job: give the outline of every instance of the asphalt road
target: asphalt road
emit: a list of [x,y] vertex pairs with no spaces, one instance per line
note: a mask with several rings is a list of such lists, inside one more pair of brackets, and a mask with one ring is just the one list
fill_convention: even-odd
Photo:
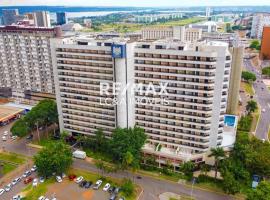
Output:
[[258,139],[261,139],[268,140],[268,131],[270,123],[270,93],[268,89],[264,83],[263,82],[263,78],[262,80],[261,75],[252,64],[250,60],[244,60],[244,65],[247,70],[256,74],[257,80],[253,83],[253,87],[255,91],[255,95],[254,97],[261,107],[261,115],[255,134]]
[[[140,198],[140,200],[158,200],[159,193],[168,192],[173,192],[181,195],[182,194],[188,195],[188,196],[192,194],[195,199],[202,200],[228,200],[233,198],[229,196],[197,189],[192,189],[181,184],[165,181],[160,180],[150,177],[144,176],[140,176],[143,178],[141,179],[136,178],[133,180],[143,188],[143,193]],[[25,155],[32,156],[36,153],[36,151],[27,147],[27,143],[28,141],[24,138],[14,141],[5,141],[7,142],[0,141],[0,147],[4,147],[8,151],[16,153]],[[90,164],[82,160],[75,159],[73,165],[74,167],[94,172],[99,172],[97,168],[92,164]],[[128,176],[133,179],[133,175],[131,173],[123,172],[117,172],[119,173],[108,174],[111,176],[117,178],[123,178]],[[2,135],[4,131],[10,129],[11,125],[9,125],[0,128],[0,135]],[[14,189],[14,192],[10,193],[10,196],[16,194]],[[16,192],[23,188],[17,187],[20,188]]]

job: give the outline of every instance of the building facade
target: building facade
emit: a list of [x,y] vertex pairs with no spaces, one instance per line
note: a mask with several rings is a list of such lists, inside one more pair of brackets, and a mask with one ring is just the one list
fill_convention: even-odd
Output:
[[58,25],[62,25],[67,23],[67,13],[63,12],[58,12],[57,14],[56,12],[57,23]]
[[252,38],[256,38],[261,39],[262,37],[263,27],[265,26],[269,26],[270,24],[270,15],[268,14],[258,14],[254,16],[253,17],[252,21],[251,36]]
[[46,11],[37,11],[39,12],[34,12],[34,22],[36,26],[41,27],[51,27],[50,17],[50,13]]
[[12,96],[18,98],[25,98],[25,92],[30,91],[46,93],[54,93],[54,89],[53,72],[50,47],[50,39],[60,35],[56,28],[38,28],[19,26],[7,26],[3,27],[0,27],[0,76],[0,89],[6,90],[9,87],[12,91]]
[[2,11],[2,15],[3,25],[10,25],[14,23],[16,23],[16,16],[20,15],[19,14],[19,13],[18,9],[3,9]]
[[270,58],[270,26],[265,26],[263,29],[263,31],[261,45],[260,55],[261,59],[265,59],[269,60]]
[[186,28],[183,26],[173,26],[171,27],[156,27],[146,28],[142,29],[142,39],[147,40],[167,39],[175,39],[188,42],[194,42],[202,38],[202,31],[201,29],[193,28]]
[[[143,150],[146,155],[154,155],[160,164],[164,164],[169,160],[177,167],[179,163],[189,160],[196,162],[202,162],[207,151],[212,147],[220,146],[222,140],[222,136],[229,84],[231,61],[231,56],[228,49],[228,45],[224,43],[204,42],[191,44],[175,40],[169,40],[150,42],[137,42],[121,41],[113,39],[109,40],[94,40],[78,38],[73,40],[69,39],[55,41],[52,47],[56,88],[56,92],[61,130],[66,130],[73,134],[80,134],[93,135],[97,129],[102,128],[105,134],[109,137],[115,127],[131,127],[137,125],[143,128],[148,136],[148,141]],[[115,82],[127,85],[133,84],[142,86],[139,91],[128,90],[120,93],[114,94],[111,90]],[[162,84],[166,84],[166,93],[148,93],[148,86],[151,85],[159,91]],[[108,94],[101,93],[103,90],[100,84],[105,82],[108,84]],[[122,103],[110,104],[115,96]],[[119,91],[123,90],[120,86]]]

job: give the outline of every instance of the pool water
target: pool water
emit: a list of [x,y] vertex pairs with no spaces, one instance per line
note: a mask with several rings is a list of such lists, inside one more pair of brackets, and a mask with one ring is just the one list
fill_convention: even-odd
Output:
[[224,122],[226,126],[236,127],[235,126],[236,117],[231,115],[225,115]]

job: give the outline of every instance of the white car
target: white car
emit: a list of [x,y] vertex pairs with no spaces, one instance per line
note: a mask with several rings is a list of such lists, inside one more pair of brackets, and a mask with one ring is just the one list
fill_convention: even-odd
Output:
[[83,181],[84,178],[81,176],[80,176],[76,178],[75,181],[77,183],[81,183],[79,182]]
[[2,141],[7,141],[7,137],[6,136],[2,136]]
[[98,190],[102,183],[101,179],[100,181],[99,179],[95,184],[93,188],[93,189]]
[[12,136],[11,139],[13,140],[15,140],[19,137],[17,136]]
[[262,112],[265,112],[267,110],[263,109],[262,108]]
[[40,183],[42,183],[46,180],[45,179],[44,177],[40,177],[39,179]]
[[36,187],[38,184],[38,179],[36,177],[33,181],[32,185],[34,186],[32,187]]
[[17,196],[13,196],[12,199],[13,200],[20,200],[21,198],[21,196],[19,195],[15,195]]
[[5,186],[5,191],[7,192],[11,190],[12,184],[9,184]]
[[14,185],[15,185],[19,182],[21,181],[21,177],[17,177],[19,178],[14,179],[11,184]]
[[43,196],[41,196],[37,199],[40,200],[45,200],[45,197]]
[[27,177],[31,175],[31,171],[26,171],[23,175],[24,178]]
[[31,169],[32,172],[35,172],[37,169],[36,165],[34,165]]
[[8,136],[8,131],[4,131],[4,135],[3,133],[4,136]]
[[62,182],[62,178],[60,176],[56,176],[56,180],[59,184],[60,183]]
[[108,183],[104,186],[103,191],[108,191],[109,187],[110,189],[110,184]]
[[0,196],[6,191],[4,189],[0,189]]

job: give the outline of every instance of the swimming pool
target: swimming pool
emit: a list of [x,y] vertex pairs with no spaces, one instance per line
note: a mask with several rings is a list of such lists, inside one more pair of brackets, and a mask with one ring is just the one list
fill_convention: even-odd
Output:
[[226,126],[235,127],[236,125],[236,116],[232,115],[225,115],[224,120],[224,122]]

